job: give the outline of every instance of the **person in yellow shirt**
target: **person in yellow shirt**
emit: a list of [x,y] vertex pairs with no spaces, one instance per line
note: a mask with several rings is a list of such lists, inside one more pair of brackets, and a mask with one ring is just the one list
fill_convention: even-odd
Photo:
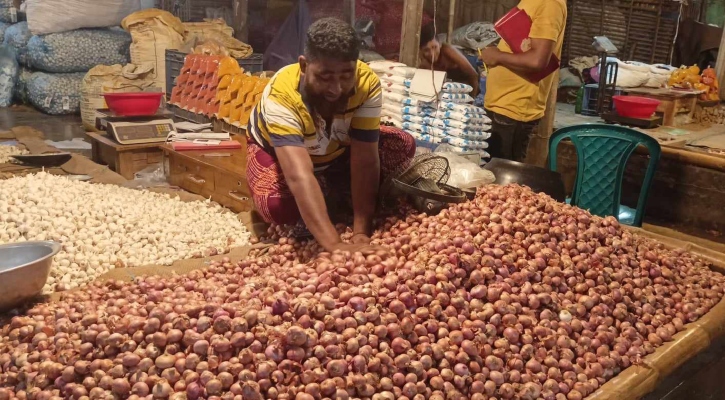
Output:
[[484,105],[492,121],[491,135],[488,151],[492,157],[503,158],[524,162],[530,138],[544,114],[547,100],[554,81],[554,73],[534,84],[523,77],[543,70],[548,64],[553,53],[560,59],[567,16],[566,0],[521,0],[517,7],[526,12],[532,21],[530,33],[530,50],[515,55],[502,39],[497,47],[484,48],[481,54],[482,61],[489,67]]
[[[255,208],[268,223],[293,226],[294,235],[311,235],[328,251],[370,252],[380,250],[369,245],[380,182],[399,168],[409,164],[415,153],[415,142],[412,136],[398,129],[381,126],[382,90],[379,79],[368,65],[358,60],[360,40],[351,25],[335,18],[323,18],[312,24],[308,31],[305,51],[297,63],[282,68],[271,79],[251,114],[247,130],[247,178]],[[338,204],[352,202],[353,235],[349,243],[342,242],[329,215],[329,209]]]

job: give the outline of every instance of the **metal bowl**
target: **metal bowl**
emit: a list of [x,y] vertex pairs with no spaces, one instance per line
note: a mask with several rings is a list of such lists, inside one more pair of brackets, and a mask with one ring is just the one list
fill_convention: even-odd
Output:
[[72,153],[60,152],[58,153],[39,154],[19,155],[10,156],[22,163],[29,165],[43,167],[55,167],[64,164],[72,158]]
[[61,244],[50,241],[33,241],[0,245],[0,310],[5,310],[15,307],[36,296],[40,293],[47,280],[50,270],[53,257],[61,250]]
[[483,167],[492,172],[496,179],[495,183],[501,185],[505,185],[513,183],[529,186],[533,191],[538,193],[542,192],[550,196],[555,200],[564,203],[566,196],[565,186],[560,173],[536,166],[499,158],[494,158]]

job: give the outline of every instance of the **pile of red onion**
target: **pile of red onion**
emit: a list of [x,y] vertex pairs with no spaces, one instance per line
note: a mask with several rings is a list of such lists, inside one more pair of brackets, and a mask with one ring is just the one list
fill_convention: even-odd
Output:
[[638,362],[721,301],[725,278],[689,252],[667,250],[664,246],[622,229],[614,218],[599,218],[519,186],[484,187],[474,201],[450,207],[437,216],[410,214],[404,219],[384,220],[373,241],[391,249],[391,257],[320,253],[317,245],[287,238],[280,228],[270,232],[277,243],[236,264],[226,259],[205,269],[174,278],[142,277],[130,282],[95,283],[83,289],[65,294],[62,301],[40,305],[7,320],[0,337],[0,399],[201,399],[372,399],[376,400],[465,399],[583,399],[628,366]]

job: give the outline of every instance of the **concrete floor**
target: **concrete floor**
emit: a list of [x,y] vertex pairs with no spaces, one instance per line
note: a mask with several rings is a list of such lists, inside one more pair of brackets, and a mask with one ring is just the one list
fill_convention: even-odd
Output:
[[75,138],[85,138],[84,130],[82,126],[82,122],[79,115],[64,116],[52,116],[44,114],[30,107],[24,106],[14,106],[6,108],[0,108],[0,130],[8,130],[17,126],[29,126],[43,132],[48,140],[56,141],[71,140]]

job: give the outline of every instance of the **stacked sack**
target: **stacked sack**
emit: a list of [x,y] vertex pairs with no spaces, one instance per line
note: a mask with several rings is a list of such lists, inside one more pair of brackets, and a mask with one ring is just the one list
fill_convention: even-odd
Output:
[[123,65],[117,64],[115,65],[98,65],[86,73],[82,82],[80,112],[84,127],[88,130],[95,130],[96,110],[108,108],[104,97],[104,93],[121,93],[146,91],[154,85],[154,80],[151,74],[154,66],[150,64],[140,65],[129,64]]
[[431,103],[424,102],[410,98],[410,89],[411,81],[417,70],[398,63],[384,61],[369,63],[380,79],[383,93],[383,105],[381,122],[391,124],[404,130],[418,140],[432,144],[448,144],[459,152],[477,152],[484,158],[491,157],[484,151],[488,146],[487,140],[490,136],[491,121],[485,114],[483,109],[472,104],[474,100],[470,95],[473,89],[470,85],[451,82],[444,83],[439,94],[439,101]]
[[82,80],[87,72],[98,65],[127,64],[130,60],[131,36],[117,26],[125,16],[139,8],[141,4],[136,0],[26,0],[26,10],[27,20],[10,26],[5,29],[3,43],[14,50],[21,69],[19,77],[15,82],[15,102],[28,103],[47,114],[77,114],[80,110]]
[[132,40],[130,51],[131,62],[137,65],[153,64],[154,68],[152,75],[155,81],[155,86],[162,88],[166,91],[166,49],[179,49],[184,42],[185,27],[179,18],[166,11],[157,9],[147,9],[133,13],[122,20],[122,27],[131,34]]
[[[5,23],[16,23],[18,19],[17,10],[15,7],[14,0],[0,0],[0,24]],[[2,36],[0,33],[0,40]],[[2,29],[0,25],[0,30]]]
[[5,30],[6,32],[7,28],[11,26],[11,24],[3,22],[0,21],[0,44],[2,44],[4,40]]

